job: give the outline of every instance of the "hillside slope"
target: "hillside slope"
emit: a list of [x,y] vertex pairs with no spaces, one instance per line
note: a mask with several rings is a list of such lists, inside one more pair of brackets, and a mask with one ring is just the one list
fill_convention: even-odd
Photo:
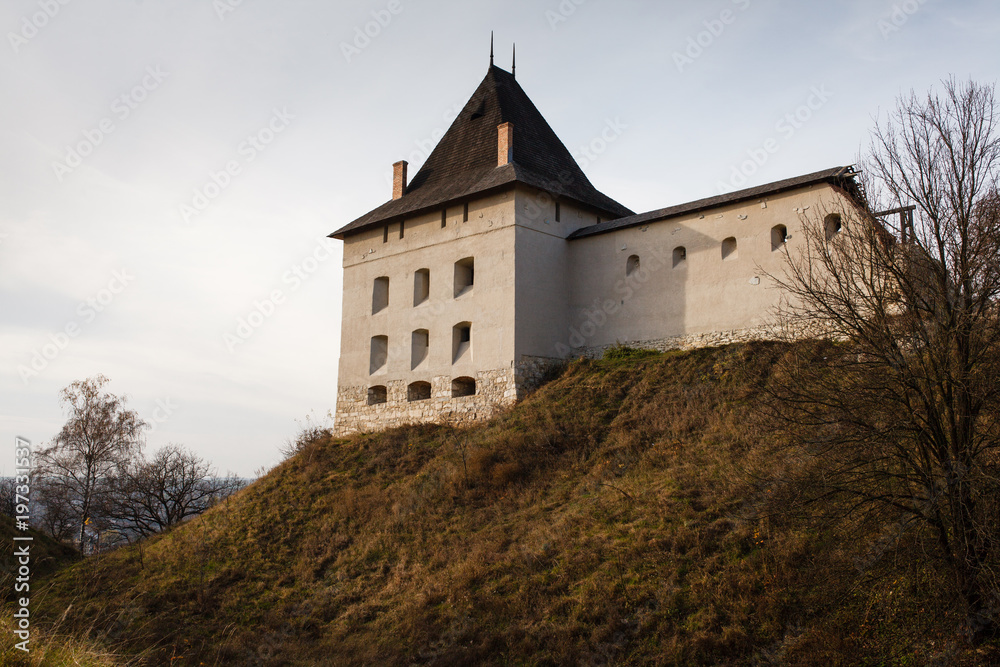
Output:
[[53,577],[40,602],[42,615],[156,665],[417,664],[860,664],[925,664],[944,655],[956,664],[975,664],[986,655],[964,654],[950,644],[947,613],[934,613],[933,574],[903,564],[870,559],[855,567],[874,541],[837,528],[782,516],[779,511],[791,493],[788,464],[756,424],[760,387],[785,347],[759,344],[662,355],[628,354],[604,361],[580,361],[507,414],[475,428],[411,427],[345,440],[319,440],[247,489],[205,515],[149,542],[77,564]]
[[32,576],[42,578],[79,559],[79,552],[75,549],[52,539],[40,532],[32,529],[26,532],[16,531],[14,518],[0,513],[0,536],[5,536],[0,542],[0,601],[11,601],[15,594],[14,587],[17,565],[14,555],[14,542],[7,536],[31,536],[30,548]]

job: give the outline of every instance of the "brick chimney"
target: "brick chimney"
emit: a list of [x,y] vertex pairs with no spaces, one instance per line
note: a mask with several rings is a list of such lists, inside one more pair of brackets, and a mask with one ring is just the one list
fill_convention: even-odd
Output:
[[407,182],[407,168],[408,164],[405,160],[394,163],[393,168],[393,191],[392,196],[393,200],[401,198],[403,196]]
[[513,161],[513,134],[514,128],[513,123],[506,122],[498,126],[498,166],[503,166]]

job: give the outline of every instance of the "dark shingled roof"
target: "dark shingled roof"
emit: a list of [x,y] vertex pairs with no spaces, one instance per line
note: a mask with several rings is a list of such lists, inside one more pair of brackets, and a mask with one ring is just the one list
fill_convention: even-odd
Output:
[[760,198],[823,182],[831,183],[842,188],[858,201],[864,200],[854,180],[856,173],[852,166],[838,167],[709,198],[608,221],[580,229],[569,236],[570,240],[609,232],[727,205]]
[[[600,192],[592,185],[569,152],[510,73],[491,65],[486,76],[452,125],[406,188],[402,198],[389,201],[330,235],[342,239],[348,234],[405,216],[414,215],[515,182],[526,184],[574,201],[613,217],[632,215],[632,211]],[[505,122],[513,123],[513,162],[501,167],[497,167],[498,125]]]

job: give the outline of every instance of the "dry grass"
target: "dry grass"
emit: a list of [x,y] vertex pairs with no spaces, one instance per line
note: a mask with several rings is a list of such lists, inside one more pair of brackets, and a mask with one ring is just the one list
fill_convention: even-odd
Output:
[[946,613],[931,594],[935,575],[887,556],[855,568],[876,538],[785,514],[782,505],[795,494],[796,461],[776,458],[777,448],[755,418],[759,387],[784,349],[761,344],[654,356],[618,352],[609,360],[573,362],[564,374],[508,413],[482,426],[461,430],[437,426],[410,427],[346,440],[318,439],[257,483],[205,515],[137,548],[123,549],[66,569],[51,580],[38,603],[47,619],[65,618],[63,626],[133,648],[144,665],[460,664],[924,664],[954,653],[953,664],[974,664],[980,658],[955,644]]
[[17,640],[13,634],[16,625],[9,609],[0,612],[0,665],[24,667],[126,667],[139,664],[145,659],[140,656],[132,657],[127,659],[113,654],[103,647],[101,642],[82,640],[76,637],[33,627],[29,645],[29,653],[24,652],[15,647]]

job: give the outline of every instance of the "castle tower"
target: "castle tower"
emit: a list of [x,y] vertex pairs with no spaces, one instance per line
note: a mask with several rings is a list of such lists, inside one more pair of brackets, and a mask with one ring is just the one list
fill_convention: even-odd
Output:
[[392,199],[330,235],[344,242],[344,288],[342,338],[335,429],[340,434],[422,421],[464,422],[484,418],[517,400],[559,355],[553,345],[564,333],[571,314],[567,237],[585,227],[633,213],[596,189],[511,74],[491,64],[485,78],[419,171],[407,182],[407,163],[395,163]]

